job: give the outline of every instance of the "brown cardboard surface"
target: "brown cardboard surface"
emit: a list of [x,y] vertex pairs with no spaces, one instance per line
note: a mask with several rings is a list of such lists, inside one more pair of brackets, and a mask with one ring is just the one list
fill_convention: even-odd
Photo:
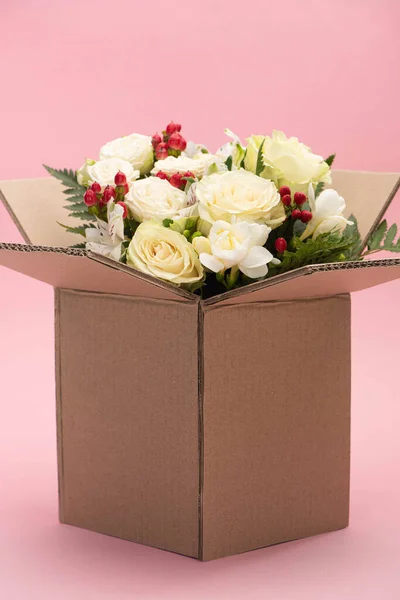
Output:
[[204,318],[204,397],[203,401],[204,461],[202,508],[203,536],[203,559],[208,560],[294,539],[342,528],[348,525],[350,425],[350,296],[303,301],[239,305],[206,310]]
[[362,238],[366,242],[370,232],[374,230],[381,220],[399,188],[400,184],[400,173],[381,173],[332,170],[332,183],[331,187],[337,190],[344,198],[346,202],[346,207],[345,216],[355,215],[357,219],[360,232]]
[[56,287],[135,296],[167,299],[181,301],[196,300],[195,296],[184,290],[148,276],[130,268],[125,268],[122,264],[111,261],[105,264],[88,257],[85,250],[68,248],[55,248],[13,244],[0,244],[0,265],[4,266],[49,284]]
[[303,267],[278,276],[212,297],[204,302],[205,306],[218,306],[232,304],[280,301],[314,297],[320,297],[355,292],[395,280],[400,278],[400,258],[394,259],[384,259],[315,265]]
[[60,517],[62,522],[118,537],[196,557],[198,553],[199,450],[198,443],[198,306],[192,304],[59,290],[56,295],[56,321],[57,397],[60,498]]
[[69,226],[81,225],[82,221],[68,217],[68,210],[63,207],[68,204],[61,182],[52,177],[44,178],[0,181],[0,201],[3,202],[26,242],[27,243],[48,246],[70,246],[76,243],[77,236],[69,233],[59,225],[57,221]]

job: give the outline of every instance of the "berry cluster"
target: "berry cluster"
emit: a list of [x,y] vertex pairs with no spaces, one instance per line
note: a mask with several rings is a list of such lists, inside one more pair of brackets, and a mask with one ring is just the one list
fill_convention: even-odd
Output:
[[[308,223],[312,218],[312,213],[307,210],[302,210],[301,208],[307,200],[307,198],[305,194],[301,192],[295,192],[293,198],[295,208],[292,209],[291,214],[291,218],[294,220],[300,219],[304,223]],[[291,191],[288,186],[282,186],[279,191],[281,198],[282,203],[288,208],[292,206],[292,200]]]
[[180,155],[183,150],[185,150],[187,143],[183,136],[180,133],[181,129],[181,125],[172,121],[171,121],[161,135],[157,132],[152,137],[152,143],[155,153],[156,160],[162,160],[171,155],[176,157]]
[[99,211],[105,208],[109,201],[112,200],[124,208],[123,219],[127,218],[128,214],[127,206],[123,200],[129,189],[125,174],[119,170],[114,179],[115,186],[108,185],[103,190],[98,182],[94,182],[86,191],[84,195],[84,201],[89,210],[92,214],[99,214]]
[[171,185],[179,189],[184,190],[186,186],[188,180],[195,179],[195,175],[192,172],[188,171],[183,174],[175,173],[169,177],[167,174],[162,171],[158,171],[155,176],[164,180],[168,180]]

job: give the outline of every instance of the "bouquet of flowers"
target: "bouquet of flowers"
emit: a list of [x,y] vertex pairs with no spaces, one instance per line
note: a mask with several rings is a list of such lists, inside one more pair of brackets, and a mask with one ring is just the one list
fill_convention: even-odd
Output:
[[335,154],[324,159],[294,137],[287,138],[281,131],[273,131],[272,136],[252,135],[245,146],[231,130],[224,130],[231,140],[212,154],[205,146],[186,141],[181,132],[181,125],[171,121],[162,132],[152,136],[133,134],[110,141],[101,148],[98,160],[87,159],[78,171],[44,167],[64,184],[70,216],[84,221],[80,227],[66,227],[68,231],[84,236],[85,241],[77,246],[126,264],[142,272],[208,297],[306,265],[360,259],[381,249],[400,253],[396,224],[389,227],[383,220],[363,249],[355,217],[344,218],[345,201],[334,189],[323,189],[331,183],[331,169]]

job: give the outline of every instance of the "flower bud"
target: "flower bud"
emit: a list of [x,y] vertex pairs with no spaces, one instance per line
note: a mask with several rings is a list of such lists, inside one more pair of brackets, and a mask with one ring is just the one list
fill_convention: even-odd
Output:
[[169,180],[170,184],[177,188],[181,188],[182,186],[182,184],[186,184],[187,183],[183,180],[182,179],[182,175],[179,173],[174,173]]
[[108,185],[105,189],[101,200],[102,204],[107,204],[110,200],[115,198],[116,197],[116,193],[114,188],[112,186]]
[[172,133],[168,141],[169,147],[175,150],[184,150],[186,147],[186,140],[182,137],[180,133],[176,132]]
[[93,190],[96,194],[101,192],[101,186],[98,182],[94,182],[91,186],[91,188],[89,189]]
[[168,157],[168,144],[164,142],[160,142],[157,146],[155,150],[157,160],[162,160]]
[[127,180],[125,175],[122,171],[118,171],[114,178],[114,181],[115,185],[120,186],[118,185],[123,185],[125,184]]
[[286,206],[290,206],[291,204],[291,196],[288,194],[287,194],[281,197],[281,199],[282,203]]
[[85,192],[84,197],[84,201],[86,205],[86,206],[90,207],[96,205],[97,201],[96,193],[91,189],[89,189]]
[[122,206],[124,210],[123,215],[123,219],[126,219],[128,215],[128,209],[126,204],[125,203],[125,202],[120,201],[116,203],[117,205]]
[[294,209],[291,214],[291,218],[294,220],[301,218],[302,211],[301,211],[298,209]]
[[301,192],[295,192],[294,197],[294,201],[296,204],[296,205],[300,206],[306,202],[307,198],[305,194]]
[[285,239],[281,237],[279,238],[277,238],[274,245],[275,248],[278,253],[283,254],[287,248],[287,243]]
[[166,133],[169,135],[172,135],[173,133],[178,132],[181,130],[181,124],[175,123],[172,121],[167,125],[166,129]]
[[282,198],[287,195],[291,196],[291,191],[289,187],[287,186],[283,186],[279,189],[279,193]]
[[168,178],[167,174],[163,172],[161,170],[156,173],[156,177],[157,177],[164,180],[168,180]]
[[301,220],[303,223],[307,223],[310,222],[313,217],[312,213],[311,212],[306,210],[302,210],[301,213],[301,217],[300,215]]
[[163,140],[160,134],[157,131],[152,137],[152,143],[154,150]]

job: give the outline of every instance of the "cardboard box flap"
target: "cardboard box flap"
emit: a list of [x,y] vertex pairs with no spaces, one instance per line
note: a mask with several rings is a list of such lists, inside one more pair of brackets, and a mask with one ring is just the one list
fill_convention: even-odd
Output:
[[28,245],[12,244],[0,244],[0,264],[13,270],[59,288],[97,292],[176,301],[198,301],[198,297],[182,289],[170,285],[112,261],[106,264],[102,261],[98,261],[96,255],[88,256],[85,250],[66,248],[54,248]]
[[68,203],[61,182],[52,177],[45,178],[0,181],[0,199],[4,204],[26,243],[42,246],[49,246],[58,247],[71,246],[77,243],[77,236],[66,231],[58,222],[71,227],[82,225],[82,221],[68,217],[68,211],[65,207]]
[[261,302],[295,300],[303,298],[321,297],[337,295],[359,291],[400,278],[400,258],[325,264],[306,266],[272,278],[210,298],[204,302],[205,306],[221,306],[229,304],[240,304]]
[[346,202],[346,207],[345,216],[349,217],[352,213],[357,219],[361,237],[365,244],[370,234],[379,224],[400,186],[400,175],[397,173],[381,173],[333,170],[332,173],[332,185],[328,186],[337,190]]

